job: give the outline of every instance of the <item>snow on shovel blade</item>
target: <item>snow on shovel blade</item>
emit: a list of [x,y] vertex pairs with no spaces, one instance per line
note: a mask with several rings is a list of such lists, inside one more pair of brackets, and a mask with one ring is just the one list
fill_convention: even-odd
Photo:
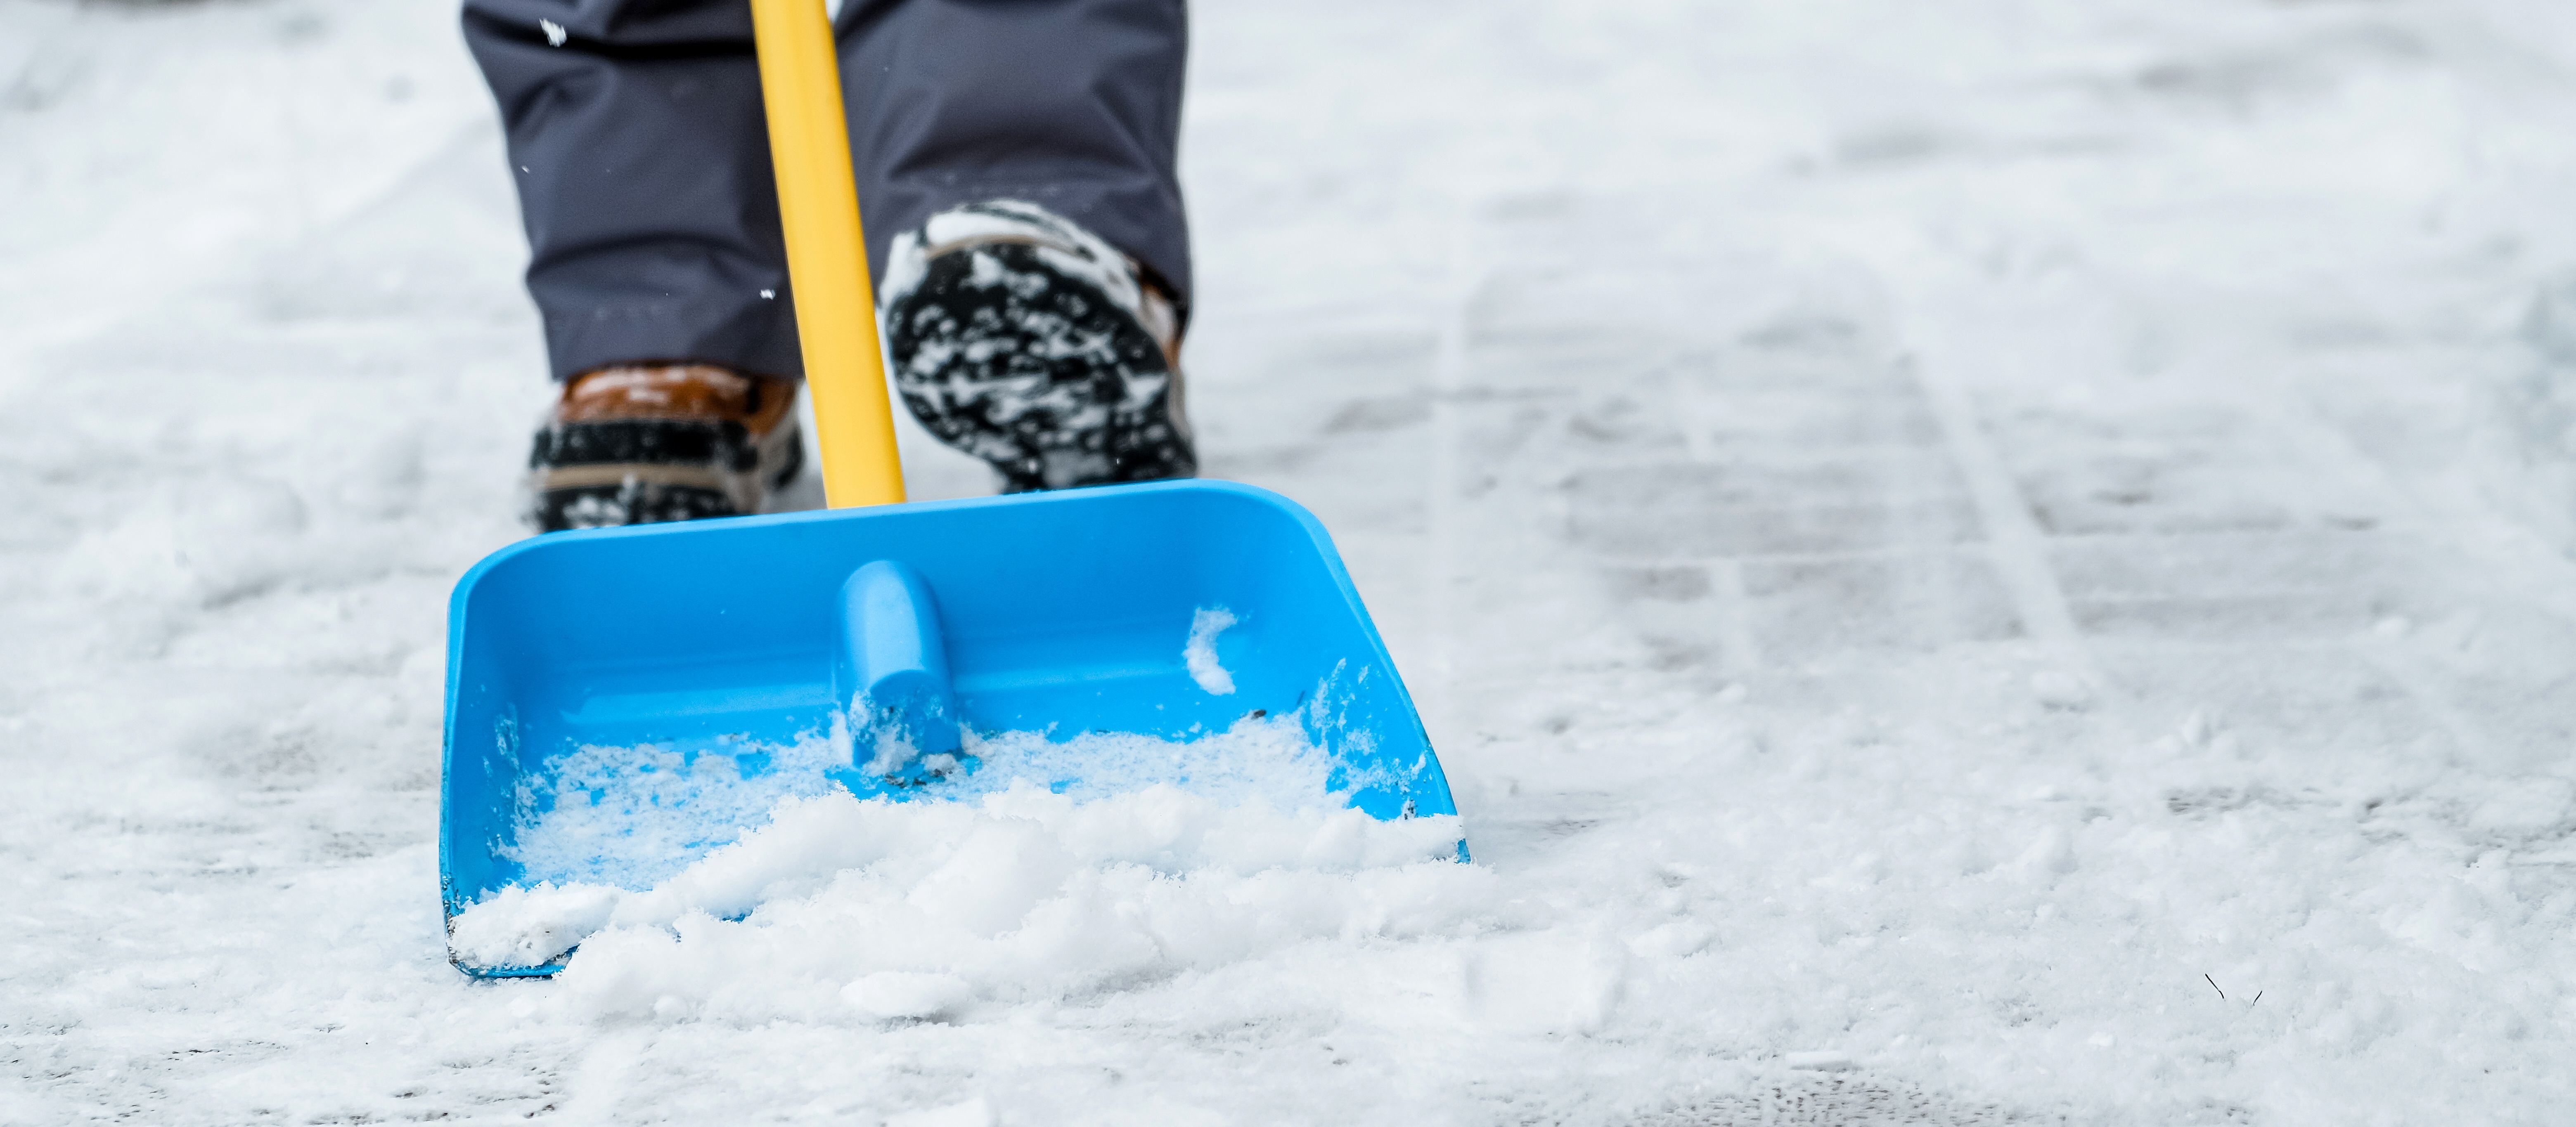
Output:
[[[1279,810],[1348,804],[1382,820],[1455,813],[1447,784],[1405,689],[1323,528],[1297,504],[1263,490],[1226,483],[1188,481],[554,534],[497,551],[462,577],[452,598],[440,865],[446,917],[505,890],[547,880],[642,886],[759,823],[783,788],[831,779],[865,799],[974,794],[964,783],[996,771],[971,755],[979,739],[1010,733],[1051,752],[1017,760],[1032,781],[1067,793],[1104,794],[1144,784],[1155,771],[1222,773],[1225,763],[1184,767],[1083,749],[1129,746],[1230,748],[1208,737],[1247,724],[1294,725],[1327,766],[1318,775],[1233,777]],[[457,965],[481,977],[552,974],[557,959],[530,966]]]

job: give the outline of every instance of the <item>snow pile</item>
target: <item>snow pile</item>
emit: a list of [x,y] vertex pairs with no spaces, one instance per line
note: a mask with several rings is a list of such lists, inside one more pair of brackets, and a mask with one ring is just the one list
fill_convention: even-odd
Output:
[[460,913],[452,937],[458,957],[484,966],[532,965],[580,942],[563,980],[588,1011],[736,1019],[921,1018],[959,1014],[984,1001],[1026,1002],[1229,963],[1305,941],[1475,931],[1493,908],[1491,873],[1451,861],[1460,830],[1454,817],[1381,822],[1353,809],[1286,812],[1261,804],[1231,806],[1166,785],[1087,803],[1024,783],[973,802],[860,800],[844,792],[785,801],[772,821],[645,893],[587,884],[512,889]]
[[[640,889],[666,881],[695,859],[763,823],[782,802],[837,792],[827,771],[852,763],[852,737],[840,726],[785,744],[748,741],[692,753],[665,747],[582,746],[521,783],[519,832],[505,853],[523,866],[527,883],[594,884]],[[935,782],[925,793],[942,800],[973,800],[1028,784],[1078,800],[1095,799],[1159,784],[1179,788],[1226,806],[1258,801],[1337,808],[1345,803],[1330,791],[1333,757],[1312,742],[1294,716],[1244,719],[1225,731],[1182,742],[1126,733],[1087,733],[1059,741],[1037,732],[965,733],[964,753],[979,761],[974,771]]]
[[449,942],[459,961],[486,968],[543,966],[579,946],[564,979],[594,1013],[707,1013],[736,1019],[925,1018],[957,1014],[983,1001],[1048,998],[1240,960],[1308,940],[1473,931],[1491,914],[1490,874],[1452,862],[1461,832],[1455,817],[1377,822],[1330,789],[1333,762],[1292,717],[1269,717],[1186,742],[1099,732],[1056,742],[1032,731],[967,737],[977,769],[932,783],[916,800],[858,799],[825,775],[852,754],[844,728],[784,745],[745,742],[708,749],[582,747],[557,760],[542,789],[522,794],[522,826],[509,854],[525,866],[527,883],[500,891],[456,915]]

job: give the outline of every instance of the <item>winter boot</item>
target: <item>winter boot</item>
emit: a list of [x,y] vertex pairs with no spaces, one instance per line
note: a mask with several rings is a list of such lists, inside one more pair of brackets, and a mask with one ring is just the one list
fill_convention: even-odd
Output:
[[954,208],[897,237],[890,252],[881,305],[894,383],[914,415],[936,438],[993,464],[1009,492],[1193,476],[1197,462],[1183,407],[1178,355],[1180,323],[1173,301],[1140,273],[1138,265],[1071,221],[1029,202],[994,201]]
[[534,437],[528,520],[540,532],[751,514],[763,511],[772,493],[793,479],[801,466],[802,450],[794,414],[795,382],[784,378],[742,375],[710,364],[618,365],[583,373],[567,381],[549,417]]

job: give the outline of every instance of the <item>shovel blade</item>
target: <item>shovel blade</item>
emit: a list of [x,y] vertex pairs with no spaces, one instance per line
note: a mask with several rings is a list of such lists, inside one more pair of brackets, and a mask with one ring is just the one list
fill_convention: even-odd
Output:
[[[959,726],[974,732],[1042,731],[1059,740],[1098,731],[1189,741],[1253,715],[1295,716],[1348,781],[1348,803],[1378,818],[1455,813],[1448,787],[1412,704],[1323,527],[1297,504],[1264,490],[1229,483],[1185,481],[569,533],[537,537],[498,551],[460,579],[451,602],[441,861],[447,915],[526,877],[509,850],[553,763],[579,747],[686,749],[794,741],[830,726],[849,676],[850,631],[835,605],[858,570],[880,560],[898,563],[932,595]],[[1209,650],[1190,645],[1194,625],[1232,616]],[[1281,808],[1312,804],[1314,795],[1276,797]]]

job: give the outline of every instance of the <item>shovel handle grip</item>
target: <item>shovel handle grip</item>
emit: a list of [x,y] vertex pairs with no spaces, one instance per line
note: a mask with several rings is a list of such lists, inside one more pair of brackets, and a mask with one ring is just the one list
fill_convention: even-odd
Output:
[[855,185],[836,50],[824,0],[751,0],[759,69],[797,324],[812,403],[827,503],[835,508],[897,503],[905,499]]

